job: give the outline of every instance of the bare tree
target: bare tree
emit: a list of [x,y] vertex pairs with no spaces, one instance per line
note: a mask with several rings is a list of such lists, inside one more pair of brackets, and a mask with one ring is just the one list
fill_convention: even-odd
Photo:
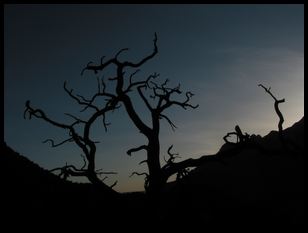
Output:
[[[30,100],[26,101],[25,105],[24,118],[28,117],[30,119],[34,117],[41,119],[56,127],[61,128],[67,131],[68,135],[67,139],[57,143],[52,139],[48,139],[42,142],[45,143],[50,142],[52,147],[57,147],[69,142],[73,142],[82,150],[83,154],[81,154],[84,162],[83,166],[80,169],[73,165],[66,165],[62,167],[52,169],[51,172],[59,172],[60,177],[65,179],[71,176],[79,177],[84,176],[93,184],[101,189],[107,194],[117,194],[112,188],[116,183],[116,182],[109,187],[98,177],[104,174],[115,174],[115,172],[105,172],[95,168],[95,162],[96,146],[96,142],[90,138],[91,127],[96,120],[101,117],[103,125],[106,131],[108,124],[106,121],[106,113],[114,110],[119,107],[118,103],[119,101],[118,97],[106,91],[106,86],[103,80],[97,79],[98,87],[97,93],[93,95],[91,99],[86,99],[84,96],[73,93],[73,89],[69,90],[65,81],[63,87],[66,93],[80,105],[83,106],[81,112],[87,110],[92,111],[89,118],[85,120],[68,113],[64,114],[73,119],[72,124],[65,124],[53,120],[48,117],[43,110],[34,108],[30,104]],[[99,97],[103,97],[106,102],[103,107],[95,106],[94,101]],[[76,129],[77,126],[82,128],[82,133],[80,134]]]
[[[139,71],[140,67],[155,56],[158,52],[157,43],[157,37],[155,33],[153,52],[144,58],[137,62],[121,61],[118,58],[120,54],[128,49],[122,49],[114,57],[104,62],[102,57],[100,64],[94,66],[92,61],[82,70],[82,74],[87,70],[92,71],[96,74],[99,71],[104,71],[108,66],[116,66],[116,73],[115,77],[110,79],[116,82],[115,94],[118,98],[120,102],[122,102],[129,117],[138,130],[147,138],[147,144],[135,147],[127,151],[127,155],[132,155],[132,153],[143,150],[146,152],[146,159],[140,163],[146,163],[148,167],[148,173],[144,173],[133,172],[132,175],[145,175],[145,188],[148,193],[158,193],[167,181],[169,177],[178,173],[178,177],[182,177],[189,172],[187,168],[196,166],[204,161],[212,160],[217,158],[188,159],[177,163],[174,162],[175,157],[171,153],[169,148],[168,153],[170,157],[164,166],[161,165],[160,160],[161,155],[160,148],[160,141],[159,136],[161,124],[161,120],[166,120],[173,130],[177,127],[166,114],[166,110],[172,107],[177,106],[185,109],[195,109],[199,105],[191,105],[190,101],[193,96],[192,92],[188,91],[184,93],[180,90],[180,85],[173,87],[168,86],[168,79],[160,83],[157,80],[160,74],[155,73],[140,81],[134,81],[134,78]],[[141,112],[137,112],[132,99],[128,93],[135,92],[142,100],[151,118],[151,125],[146,124],[141,118]],[[175,100],[174,96],[184,94],[183,101]],[[129,75],[126,75],[127,69],[133,69]]]
[[[237,141],[232,149],[225,151],[220,151],[214,155],[204,155],[196,159],[189,158],[180,162],[174,162],[178,154],[171,153],[172,145],[168,150],[169,159],[165,159],[165,165],[161,165],[160,160],[161,156],[160,145],[160,134],[161,120],[164,120],[171,126],[172,130],[176,130],[176,126],[172,121],[165,111],[175,106],[183,108],[184,110],[197,108],[199,106],[190,104],[193,93],[189,91],[183,93],[180,88],[180,84],[174,87],[169,86],[169,80],[167,79],[162,82],[158,82],[159,74],[154,73],[145,78],[140,81],[136,81],[135,77],[140,70],[140,67],[153,58],[158,53],[157,40],[157,36],[155,32],[154,43],[154,49],[150,54],[137,62],[123,61],[119,60],[119,55],[123,52],[128,50],[128,48],[122,49],[112,58],[104,62],[104,57],[101,58],[100,63],[96,65],[92,62],[88,63],[81,73],[82,74],[86,71],[92,71],[96,74],[105,70],[110,67],[115,67],[116,71],[114,77],[108,79],[115,82],[115,89],[114,94],[123,105],[131,121],[136,127],[147,139],[147,143],[143,145],[137,146],[128,150],[127,153],[130,157],[134,152],[142,151],[146,151],[146,159],[139,163],[146,163],[148,167],[148,172],[133,172],[132,175],[140,175],[145,176],[145,190],[149,193],[157,194],[163,188],[170,176],[176,174],[178,179],[185,177],[189,173],[189,168],[199,166],[204,163],[213,161],[224,162],[221,158],[231,157],[237,154],[245,148],[250,146],[259,147],[250,140],[250,136],[247,133],[243,134],[239,126],[235,126],[235,132],[228,133],[223,139],[228,143],[230,143],[227,138],[231,135],[237,135]],[[150,116],[150,124],[147,124],[141,117],[141,115],[147,115],[143,112],[138,112],[130,95],[132,92],[139,96]],[[282,132],[283,117],[277,105],[285,100],[278,100],[271,94],[270,89],[266,89],[262,84],[261,86],[275,99],[275,109],[280,119],[279,125],[278,125],[280,133]],[[182,97],[181,101],[177,100],[174,96]]]
[[271,87],[267,88],[263,85],[261,84],[257,85],[261,87],[274,99],[274,107],[275,111],[279,118],[278,127],[279,136],[282,144],[284,146],[286,145],[284,140],[283,133],[283,129],[282,125],[284,121],[284,118],[279,108],[279,104],[285,102],[285,99],[281,99],[279,100],[274,96],[270,90],[271,90]]

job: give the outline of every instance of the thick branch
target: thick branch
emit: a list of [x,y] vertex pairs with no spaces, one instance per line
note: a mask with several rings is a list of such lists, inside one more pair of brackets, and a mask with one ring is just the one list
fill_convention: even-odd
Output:
[[142,86],[138,86],[137,89],[140,96],[149,110],[152,111],[153,109],[148,101],[142,92],[142,90],[140,89],[145,88],[147,87],[144,85]]
[[275,102],[274,107],[277,114],[279,118],[278,129],[281,134],[283,129],[282,125],[284,121],[283,115],[282,114],[280,110],[279,109],[279,103],[281,103],[285,102],[285,99],[281,99],[283,100],[279,100]]
[[151,129],[151,128],[144,123],[140,118],[138,114],[136,112],[131,101],[130,97],[126,95],[124,95],[121,100],[123,101],[126,111],[130,118],[138,129],[139,129],[142,134],[146,135],[150,135]]
[[136,148],[133,148],[127,151],[126,153],[130,156],[132,155],[130,154],[141,150],[146,150],[149,148],[145,145],[143,145]]
[[[92,65],[92,63],[88,63],[86,67],[83,69],[82,73],[86,70],[93,70],[96,74],[100,70],[104,69],[111,64],[117,65],[117,75],[115,79],[113,79],[117,81],[116,88],[116,92],[120,99],[124,104],[127,112],[129,116],[141,133],[146,134],[144,135],[149,135],[151,130],[140,118],[136,112],[129,97],[125,93],[130,90],[133,86],[138,85],[137,83],[130,83],[130,85],[125,92],[123,89],[124,79],[123,74],[124,76],[123,68],[127,66],[131,67],[136,68],[140,66],[150,59],[155,56],[158,51],[157,46],[157,36],[155,32],[154,45],[154,51],[148,56],[144,58],[139,62],[135,63],[129,62],[120,62],[118,59],[119,54],[128,49],[123,49],[118,52],[115,57],[103,63],[102,60],[100,65]],[[132,74],[130,80],[133,76]]]
[[185,169],[189,167],[196,167],[206,162],[218,161],[218,158],[214,155],[208,155],[210,156],[205,155],[197,159],[192,159],[192,158],[176,163],[171,163],[167,164],[162,168],[166,176],[166,178],[168,178],[174,174],[178,173]]
[[166,179],[167,179],[174,174],[181,172],[185,169],[186,169],[190,167],[196,167],[209,162],[215,162],[224,163],[222,159],[225,158],[233,157],[236,155],[245,148],[246,144],[247,143],[242,143],[244,144],[237,144],[234,148],[224,151],[220,151],[217,153],[213,155],[204,155],[197,159],[194,159],[190,158],[180,162],[176,163],[174,163],[166,164],[162,169]]

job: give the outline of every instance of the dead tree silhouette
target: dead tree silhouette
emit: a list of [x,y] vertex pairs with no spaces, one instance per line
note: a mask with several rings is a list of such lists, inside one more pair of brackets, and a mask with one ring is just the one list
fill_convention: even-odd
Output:
[[[142,151],[146,151],[146,159],[139,163],[146,163],[148,167],[148,172],[133,172],[132,175],[141,175],[145,176],[145,189],[147,193],[157,195],[164,186],[170,176],[176,174],[179,179],[187,175],[190,167],[195,167],[210,161],[222,161],[221,157],[229,157],[235,155],[244,148],[251,144],[248,134],[243,134],[238,126],[233,133],[237,135],[239,142],[233,149],[226,151],[221,151],[214,155],[204,155],[197,159],[190,158],[179,162],[175,162],[175,156],[170,151],[172,147],[169,147],[168,151],[169,159],[165,160],[166,164],[162,166],[160,162],[161,153],[160,148],[160,134],[161,120],[165,120],[171,127],[174,131],[176,127],[165,111],[175,106],[183,108],[184,110],[197,108],[199,106],[190,104],[193,93],[189,91],[183,93],[180,88],[180,84],[175,87],[170,87],[168,78],[162,82],[157,81],[159,74],[154,73],[139,81],[135,81],[136,76],[140,70],[139,68],[154,57],[158,53],[157,40],[156,32],[153,41],[154,47],[153,51],[142,59],[136,62],[124,61],[119,60],[119,55],[129,48],[122,49],[113,57],[106,61],[103,56],[97,65],[90,61],[81,72],[81,76],[86,71],[93,71],[95,75],[99,72],[104,72],[107,68],[114,67],[116,72],[114,77],[108,79],[115,82],[115,89],[113,94],[119,102],[123,103],[128,116],[139,132],[145,136],[147,140],[147,144],[141,145],[128,150],[127,153],[130,157],[134,152]],[[141,117],[144,113],[136,110],[136,104],[131,96],[132,93],[137,95],[144,104],[150,116],[151,123],[147,124]],[[276,113],[280,113],[278,106],[279,103],[284,102],[284,100],[276,100],[275,105]],[[181,101],[176,100],[173,96],[183,96],[184,93],[184,99]],[[282,126],[283,118],[279,125],[282,131]]]
[[257,85],[261,87],[274,99],[274,107],[275,111],[279,118],[278,127],[279,137],[281,142],[283,146],[287,146],[286,145],[283,134],[283,129],[282,125],[284,121],[284,118],[279,108],[279,104],[285,102],[285,99],[281,99],[279,100],[274,96],[270,90],[271,90],[271,87],[267,88],[263,85],[261,84]]
[[[173,100],[172,96],[184,94],[180,89],[180,85],[173,87],[168,86],[168,79],[159,84],[156,80],[160,75],[156,73],[150,75],[141,81],[133,81],[135,75],[141,70],[137,69],[154,57],[158,53],[157,42],[157,36],[155,32],[154,43],[154,48],[152,53],[141,60],[135,63],[127,61],[122,62],[118,58],[121,53],[128,50],[127,48],[120,50],[115,57],[103,63],[103,57],[99,65],[94,65],[91,61],[82,71],[82,75],[85,70],[94,71],[95,75],[98,71],[102,71],[111,65],[115,65],[116,69],[116,76],[110,79],[116,81],[116,94],[120,102],[122,102],[129,117],[138,130],[147,138],[148,143],[131,149],[126,152],[129,156],[133,153],[138,151],[145,150],[147,154],[147,159],[141,162],[147,163],[149,173],[139,173],[135,172],[132,174],[141,175],[146,175],[145,182],[145,188],[148,193],[158,193],[171,175],[176,173],[183,172],[184,167],[173,162],[172,158],[163,168],[160,163],[160,141],[159,137],[161,120],[166,120],[173,130],[177,127],[164,112],[172,106],[178,106],[184,109],[190,108],[195,109],[198,105],[194,106],[189,103],[193,95],[189,90],[185,94],[185,99],[182,101]],[[144,103],[151,116],[151,125],[147,125],[140,117],[141,113],[136,111],[132,98],[127,93],[135,91]],[[132,73],[128,76],[124,75],[127,69],[134,69]]]
[[[282,127],[284,120],[284,118],[279,108],[279,104],[285,102],[285,99],[278,100],[272,93],[270,87],[268,88],[261,84],[257,85],[261,87],[274,99],[274,107],[275,111],[279,118],[278,127],[278,134],[280,142],[284,151],[285,152],[281,153],[281,151],[279,148],[278,150],[266,149],[261,145],[253,140],[252,139],[251,135],[247,134],[248,133],[243,134],[239,126],[237,125],[235,126],[235,130],[236,131],[227,133],[223,138],[226,143],[228,144],[232,144],[238,147],[238,148],[242,147],[241,145],[245,144],[246,148],[248,146],[252,148],[254,148],[258,150],[264,154],[266,154],[270,155],[279,152],[279,154],[285,154],[287,155],[291,152],[295,155],[301,152],[300,151],[297,144],[291,140],[286,140],[284,136],[283,127]],[[236,142],[232,142],[228,140],[228,137],[232,135],[234,135],[238,138]]]
[[[65,179],[71,176],[85,177],[92,183],[106,194],[114,195],[118,193],[111,188],[116,184],[116,182],[109,187],[98,177],[104,174],[115,174],[115,172],[106,172],[95,168],[96,143],[99,143],[90,138],[91,127],[98,118],[101,118],[106,131],[108,124],[106,121],[106,113],[119,108],[118,101],[119,103],[118,97],[117,97],[106,91],[104,80],[97,80],[98,84],[98,92],[94,94],[91,99],[86,99],[84,96],[73,93],[73,89],[69,90],[65,81],[63,87],[65,92],[81,106],[83,106],[82,112],[88,109],[94,111],[86,121],[66,112],[65,114],[74,120],[71,124],[65,124],[53,120],[48,117],[43,110],[31,107],[29,99],[25,104],[24,118],[26,119],[27,114],[29,119],[35,117],[43,120],[54,126],[67,130],[69,138],[60,142],[55,143],[53,139],[48,139],[42,142],[45,143],[50,142],[52,147],[57,147],[69,142],[73,142],[82,150],[83,154],[81,155],[84,161],[84,165],[80,168],[78,168],[73,165],[66,165],[62,167],[52,169],[51,172],[59,172],[59,176]],[[106,101],[103,107],[96,106],[93,101],[99,97],[103,97]],[[83,126],[82,134],[78,133],[75,127]]]

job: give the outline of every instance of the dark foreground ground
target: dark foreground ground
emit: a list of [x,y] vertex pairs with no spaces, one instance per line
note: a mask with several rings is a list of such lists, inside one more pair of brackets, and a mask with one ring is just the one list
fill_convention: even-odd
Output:
[[[97,191],[91,184],[78,184],[62,180],[20,155],[4,144],[2,148],[0,160],[1,170],[1,224],[8,224],[12,231],[15,227],[34,227],[42,224],[46,227],[61,229],[57,226],[64,225],[74,228],[83,227],[90,229],[98,227],[103,231],[108,228],[144,231],[174,229],[201,229],[205,231],[211,229],[242,229],[249,232],[255,229],[268,230],[289,229],[293,232],[304,226],[307,221],[305,191],[306,184],[305,171],[306,160],[304,150],[304,118],[298,123],[286,130],[286,135],[297,143],[300,149],[294,154],[286,154],[282,151],[264,155],[252,149],[248,149],[233,157],[225,159],[223,163],[215,162],[205,164],[192,171],[188,177],[177,183],[170,183],[162,193],[160,199],[155,203],[147,198],[144,193],[126,193],[114,198],[108,197]],[[260,139],[265,146],[274,147],[277,143],[275,131]]]

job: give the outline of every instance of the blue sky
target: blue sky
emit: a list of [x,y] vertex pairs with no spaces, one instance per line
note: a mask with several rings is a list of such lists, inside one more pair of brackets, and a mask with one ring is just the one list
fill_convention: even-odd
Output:
[[[168,78],[173,85],[180,83],[183,90],[189,90],[196,94],[191,103],[200,105],[198,109],[186,111],[177,107],[169,111],[169,116],[178,127],[174,133],[166,122],[162,123],[161,141],[162,153],[173,143],[175,151],[179,152],[183,159],[217,152],[223,142],[222,137],[238,123],[245,132],[264,135],[277,127],[278,119],[273,108],[273,100],[257,85],[261,83],[272,88],[272,92],[279,98],[285,98],[286,102],[280,105],[285,118],[284,128],[290,126],[304,115],[304,5],[298,5],[61,5],[4,5],[4,138],[8,145],[43,167],[49,169],[69,162],[79,166],[82,162],[79,149],[73,144],[67,144],[58,148],[52,148],[40,142],[47,138],[66,139],[65,132],[38,119],[23,120],[24,102],[29,99],[35,107],[42,108],[51,118],[68,123],[71,120],[62,113],[69,112],[78,115],[80,108],[67,96],[62,87],[65,80],[71,88],[88,97],[96,90],[96,80],[94,75],[90,73],[80,76],[80,71],[90,61],[98,62],[101,56],[112,57],[122,48],[131,48],[120,58],[135,61],[152,52],[154,32],[158,34],[158,55],[142,67],[142,72],[136,77],[141,79],[154,72],[160,73],[162,80]],[[97,167],[110,171],[117,171],[118,175],[111,176],[105,181],[110,184],[118,179],[118,185],[114,188],[119,191],[143,190],[143,177],[128,178],[132,171],[146,171],[146,166],[137,164],[146,157],[141,151],[130,157],[125,154],[128,149],[142,144],[145,140],[131,123],[125,114],[124,109],[107,116],[112,124],[106,134],[98,121],[92,137],[100,141],[97,156]],[[142,112],[143,119],[147,120],[147,116],[139,102],[136,107]]]

